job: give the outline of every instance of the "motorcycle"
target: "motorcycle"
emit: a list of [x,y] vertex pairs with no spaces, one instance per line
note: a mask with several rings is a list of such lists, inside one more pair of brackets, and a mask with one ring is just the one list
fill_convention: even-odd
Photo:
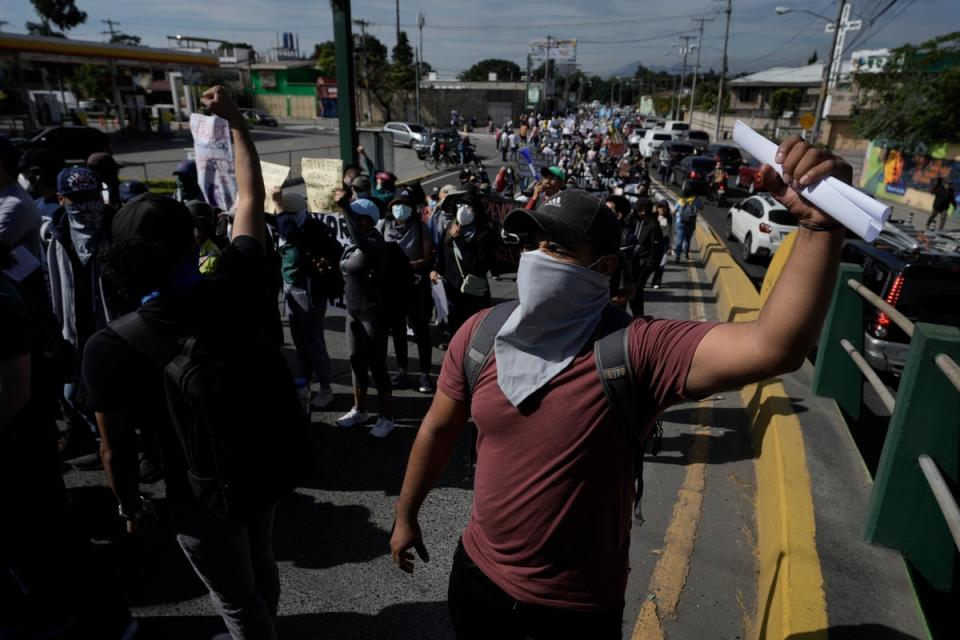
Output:
[[719,207],[724,207],[727,205],[726,192],[727,187],[725,183],[713,183],[708,193],[707,199]]

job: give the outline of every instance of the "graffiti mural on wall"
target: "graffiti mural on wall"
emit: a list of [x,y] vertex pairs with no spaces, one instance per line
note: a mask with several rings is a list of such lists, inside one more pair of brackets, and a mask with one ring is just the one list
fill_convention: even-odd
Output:
[[887,149],[880,145],[871,143],[867,150],[860,186],[868,193],[893,200],[903,201],[905,196],[920,194],[929,194],[938,177],[960,186],[960,163],[951,158],[941,158],[924,155],[913,155],[904,153],[896,149]]

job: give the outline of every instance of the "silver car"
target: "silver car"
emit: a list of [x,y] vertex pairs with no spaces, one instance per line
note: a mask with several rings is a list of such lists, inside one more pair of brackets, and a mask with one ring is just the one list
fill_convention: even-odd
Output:
[[422,141],[429,132],[427,128],[419,124],[406,122],[388,122],[383,126],[383,131],[392,134],[394,144],[412,147],[415,142]]

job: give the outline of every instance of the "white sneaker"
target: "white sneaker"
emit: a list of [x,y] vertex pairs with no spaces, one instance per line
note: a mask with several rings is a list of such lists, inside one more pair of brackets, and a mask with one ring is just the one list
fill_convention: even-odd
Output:
[[321,411],[330,405],[334,399],[334,395],[331,389],[323,389],[321,388],[314,396],[310,404],[310,408],[315,411]]
[[370,432],[371,437],[384,438],[395,428],[394,422],[388,418],[380,416]]
[[359,410],[354,406],[348,413],[342,416],[335,422],[338,427],[351,427],[363,424],[367,422],[368,418],[367,414]]

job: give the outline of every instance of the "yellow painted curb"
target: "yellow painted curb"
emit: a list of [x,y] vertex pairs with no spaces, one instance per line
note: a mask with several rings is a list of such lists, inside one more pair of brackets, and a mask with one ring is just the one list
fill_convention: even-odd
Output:
[[[804,632],[804,638],[826,638],[828,621],[822,574],[816,547],[814,508],[809,474],[800,424],[790,405],[788,394],[777,379],[746,386],[740,393],[750,422],[751,436],[756,452],[757,497],[756,501],[759,565],[757,611],[752,635],[761,640],[786,638]],[[762,299],[746,275],[732,257],[722,241],[706,225],[698,225],[696,232],[697,243],[716,296],[719,316],[726,321],[749,321],[756,317]],[[771,267],[771,281],[779,273],[786,252]],[[770,289],[765,283],[764,294]]]

